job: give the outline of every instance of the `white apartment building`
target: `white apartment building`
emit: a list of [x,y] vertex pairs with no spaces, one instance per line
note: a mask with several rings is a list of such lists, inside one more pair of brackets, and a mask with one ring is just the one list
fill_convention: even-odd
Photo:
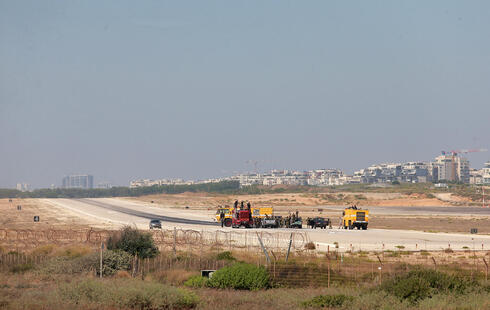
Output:
[[470,165],[468,160],[463,157],[450,154],[444,154],[435,158],[435,162],[431,165],[437,170],[437,178],[434,179],[440,181],[444,180],[449,181],[457,181],[465,183],[470,183]]
[[490,161],[488,161],[487,163],[486,161],[484,168],[482,170],[482,183],[485,184],[490,184]]

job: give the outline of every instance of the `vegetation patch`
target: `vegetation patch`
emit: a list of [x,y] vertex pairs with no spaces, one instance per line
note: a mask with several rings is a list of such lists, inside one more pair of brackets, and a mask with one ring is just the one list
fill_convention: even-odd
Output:
[[410,271],[406,274],[399,276],[397,276],[383,283],[380,288],[386,292],[397,297],[402,300],[406,300],[413,304],[414,304],[421,300],[431,297],[435,295],[444,293],[449,294],[463,294],[468,291],[469,288],[478,286],[478,283],[469,281],[462,278],[450,275],[430,269],[418,269]]
[[187,309],[194,308],[198,302],[198,298],[191,292],[158,283],[124,279],[124,280],[101,281],[93,279],[88,279],[83,281],[68,284],[62,286],[58,289],[58,293],[62,300],[68,305],[77,306],[83,308],[96,308],[143,309]]
[[185,286],[193,288],[202,288],[208,286],[209,280],[207,277],[203,277],[199,275],[189,278],[186,282],[185,280],[184,284]]
[[129,226],[127,226],[117,232],[115,232],[107,239],[107,248],[110,250],[121,250],[126,252],[132,255],[136,255],[141,258],[148,258],[155,257],[159,253],[158,249],[155,244],[151,234],[142,232]]
[[216,259],[218,260],[235,261],[236,261],[236,259],[230,251],[223,251],[225,252],[221,252],[216,255]]
[[320,295],[306,301],[302,302],[302,307],[329,308],[336,308],[341,307],[348,303],[353,301],[355,299],[351,296],[349,296],[342,294],[335,295]]
[[270,287],[270,283],[269,274],[264,267],[245,263],[236,263],[234,264],[217,270],[209,280],[209,286],[211,287],[224,289],[225,288],[230,288],[244,290],[257,290]]
[[30,263],[22,263],[24,264],[19,264],[15,265],[10,268],[10,272],[15,273],[23,273],[27,271],[31,270],[35,267]]

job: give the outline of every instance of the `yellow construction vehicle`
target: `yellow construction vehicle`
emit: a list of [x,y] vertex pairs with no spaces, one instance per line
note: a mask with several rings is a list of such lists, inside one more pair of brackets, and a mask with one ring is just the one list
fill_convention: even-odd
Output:
[[[273,216],[273,208],[271,207],[251,207],[252,214],[252,218],[255,219],[259,219],[272,218]],[[220,222],[220,215],[223,210],[224,216],[224,225],[229,228],[232,224],[232,219],[233,207],[231,207],[225,206],[227,207],[222,207],[217,209],[214,220],[218,222]]]
[[355,206],[344,209],[342,216],[342,224],[345,229],[354,229],[354,228],[366,230],[368,225],[369,217],[369,211],[365,209],[361,209]]

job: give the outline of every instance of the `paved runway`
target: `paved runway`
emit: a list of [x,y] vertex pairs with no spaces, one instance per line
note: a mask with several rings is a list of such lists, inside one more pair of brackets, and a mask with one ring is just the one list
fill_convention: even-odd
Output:
[[[116,229],[124,225],[134,225],[141,229],[148,229],[149,218],[157,218],[162,220],[163,227],[168,229],[175,227],[187,229],[214,231],[221,228],[212,219],[214,211],[200,211],[165,207],[139,201],[111,198],[101,198],[99,199],[46,199],[42,200],[63,212],[69,212],[83,218],[91,219]],[[434,233],[406,230],[388,230],[382,229],[354,230],[332,229],[323,230],[303,229],[302,232],[307,231],[311,241],[317,244],[317,248],[321,250],[332,249],[338,242],[340,250],[391,250],[395,250],[397,246],[403,246],[408,250],[426,249],[431,250],[440,250],[450,247],[456,250],[466,247],[486,250],[490,249],[490,235],[477,235],[450,233]],[[439,212],[447,212],[444,214],[459,215],[463,211],[467,210],[474,214],[481,212],[486,215],[489,210],[460,207],[446,207],[455,209],[444,211],[438,207],[400,207],[371,207],[372,212],[390,211],[391,215],[395,209],[399,212],[409,212],[413,214],[433,215]],[[293,230],[285,229],[261,229],[256,231],[281,232],[288,232]],[[239,233],[252,230],[226,228],[222,229]],[[328,206],[323,209],[339,210],[344,207],[334,207]]]

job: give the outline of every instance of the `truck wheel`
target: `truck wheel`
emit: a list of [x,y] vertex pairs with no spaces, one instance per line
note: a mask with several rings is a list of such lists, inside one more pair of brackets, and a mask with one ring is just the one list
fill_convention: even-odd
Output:
[[232,225],[232,220],[229,218],[228,218],[224,220],[224,226],[227,227],[233,226]]
[[363,230],[367,230],[367,226],[369,226],[367,224],[363,224],[362,227]]

